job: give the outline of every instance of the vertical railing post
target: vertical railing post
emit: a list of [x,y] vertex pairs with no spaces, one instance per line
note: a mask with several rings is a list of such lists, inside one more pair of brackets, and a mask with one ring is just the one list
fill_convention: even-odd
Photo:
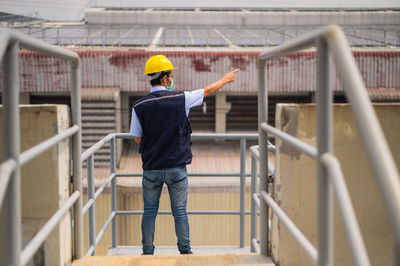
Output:
[[19,75],[18,56],[19,44],[16,42],[10,42],[5,54],[2,65],[3,89],[2,97],[3,107],[3,123],[2,127],[3,135],[3,161],[11,158],[16,161],[17,166],[11,176],[7,191],[4,199],[2,221],[4,235],[1,244],[2,251],[5,258],[2,259],[5,265],[20,265],[21,242],[21,182],[19,161],[20,143],[20,128],[19,109],[18,105],[19,101]]
[[[261,129],[261,123],[267,123],[268,113],[268,96],[266,86],[265,74],[266,70],[266,62],[258,60],[258,85],[259,89],[258,98],[258,115],[259,147],[260,159],[259,157],[260,172],[259,191],[268,191],[268,155],[267,151],[268,141],[267,142],[268,137],[266,132]],[[269,253],[269,239],[268,216],[268,205],[264,200],[260,200],[260,253],[267,256]]]
[[253,196],[257,191],[257,161],[256,159],[252,154],[251,159],[251,191],[250,195],[251,205],[251,224],[250,243],[251,247],[250,251],[252,252],[256,252],[256,250],[253,244],[253,239],[257,239],[257,208],[253,198]]
[[332,152],[333,139],[332,132],[332,125],[333,121],[332,114],[332,96],[330,77],[331,65],[328,45],[323,37],[317,40],[317,78],[316,82],[317,102],[317,142],[318,156],[317,167],[318,189],[318,265],[333,265],[333,193],[327,170],[319,163],[319,159],[325,152]]
[[240,247],[244,247],[245,245],[245,207],[246,185],[246,139],[241,137],[240,142]]
[[[79,59],[71,63],[71,101],[72,125],[79,125],[79,131],[73,135],[72,140],[73,154],[72,152],[73,170],[73,190],[78,191],[82,194],[82,174],[81,151],[82,136],[81,117],[81,87],[80,72]],[[83,232],[82,209],[82,197],[81,195],[74,205],[74,256],[78,259],[83,257]]]
[[[92,154],[88,159],[87,163],[88,185],[88,200],[95,200],[95,190],[94,169],[94,155]],[[92,205],[89,209],[89,218],[88,216],[89,224],[89,249],[92,245],[94,247],[93,252],[93,253],[89,255],[96,255],[96,240],[95,219],[95,203],[94,201]]]
[[[111,173],[112,174],[116,173],[116,144],[115,137],[113,137],[111,141],[110,152],[111,157],[110,159],[111,163],[110,167]],[[111,182],[111,212],[116,212],[116,178],[113,178]],[[114,216],[112,220],[112,248],[115,248],[117,243],[117,231],[116,216]]]

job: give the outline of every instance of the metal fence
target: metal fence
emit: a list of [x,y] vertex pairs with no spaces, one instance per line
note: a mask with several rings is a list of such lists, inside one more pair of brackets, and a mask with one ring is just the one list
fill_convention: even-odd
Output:
[[[369,265],[369,261],[339,163],[332,153],[332,118],[331,103],[332,95],[330,78],[331,68],[330,52],[333,55],[355,118],[358,128],[387,210],[395,237],[395,263],[400,263],[400,186],[399,175],[387,144],[343,32],[338,26],[331,26],[312,32],[286,44],[263,52],[259,56],[258,70],[259,80],[258,108],[259,120],[259,134],[192,134],[193,139],[233,139],[240,140],[241,154],[241,166],[240,174],[228,174],[240,177],[240,211],[189,211],[189,214],[215,214],[240,215],[240,246],[244,247],[244,216],[250,213],[245,211],[245,165],[246,139],[258,139],[259,147],[252,147],[252,220],[251,238],[252,250],[265,255],[269,255],[268,207],[278,216],[311,258],[320,265],[333,265],[333,191],[336,195],[340,210],[355,261],[359,265]],[[142,214],[138,211],[118,211],[116,207],[116,177],[121,176],[131,176],[140,174],[120,174],[116,173],[115,138],[133,138],[128,134],[110,134],[86,151],[81,154],[81,115],[79,58],[76,53],[29,38],[24,35],[6,30],[0,33],[0,58],[3,74],[3,143],[7,143],[3,149],[3,162],[0,166],[0,203],[5,214],[1,218],[7,227],[5,241],[1,245],[8,256],[5,261],[9,265],[25,265],[66,213],[74,206],[74,257],[80,259],[83,255],[83,234],[82,215],[89,210],[89,233],[90,245],[87,255],[93,255],[97,245],[109,224],[112,223],[112,248],[117,246],[116,223],[116,215]],[[18,54],[19,47],[62,58],[69,61],[71,66],[71,87],[72,127],[20,154],[18,95],[19,89]],[[265,75],[266,60],[312,46],[317,46],[317,149],[268,125],[267,120],[267,95]],[[72,136],[73,179],[74,191],[67,201],[47,222],[22,251],[21,245],[21,213],[20,172],[21,166],[61,141]],[[274,167],[268,165],[268,147],[268,134],[274,135],[317,161],[318,189],[318,250],[313,246],[276,203],[268,193],[268,169],[273,175]],[[93,154],[108,142],[111,142],[111,174],[96,192],[94,191]],[[95,200],[111,182],[111,214],[96,237],[94,224]],[[88,159],[88,202],[82,210],[82,191],[81,162]],[[257,206],[260,214],[260,247],[257,243],[255,221]],[[256,192],[256,158],[259,162],[260,168],[258,196]],[[168,214],[171,212],[160,212],[160,214]]]
[[[117,177],[127,177],[142,176],[142,173],[125,173],[123,174],[117,173],[116,164],[116,139],[120,138],[125,139],[133,139],[134,137],[127,133],[112,133],[105,137],[83,153],[81,158],[82,162],[87,160],[88,192],[88,201],[82,209],[82,216],[88,211],[89,247],[86,256],[96,255],[96,247],[101,239],[110,223],[112,227],[112,248],[117,247],[117,234],[116,217],[119,215],[142,215],[143,211],[132,210],[124,211],[118,210],[116,205],[117,199],[116,181]],[[233,140],[240,140],[240,173],[189,173],[188,176],[235,176],[240,177],[240,205],[238,211],[231,211],[221,210],[217,211],[203,210],[198,210],[186,211],[190,215],[240,215],[240,240],[239,247],[245,247],[245,215],[249,215],[250,211],[245,211],[246,177],[251,175],[246,173],[246,140],[257,140],[259,134],[225,134],[203,133],[194,133],[190,136],[195,140],[214,140],[218,139]],[[94,160],[95,152],[102,148],[106,143],[110,143],[110,175],[95,192],[94,177]],[[95,201],[111,182],[111,212],[105,223],[96,236],[95,213]],[[160,211],[157,213],[163,215],[168,214],[172,214],[171,211]]]
[[[367,150],[367,154],[387,210],[395,237],[395,264],[400,263],[400,183],[399,175],[375,113],[372,106],[349,46],[342,30],[336,26],[329,26],[312,32],[279,47],[266,50],[259,55],[258,67],[259,89],[258,99],[259,135],[259,150],[251,149],[253,156],[258,159],[260,167],[259,194],[254,194],[256,189],[252,190],[253,203],[260,208],[260,248],[253,232],[252,237],[253,250],[258,250],[265,255],[270,254],[269,241],[268,210],[269,206],[304,249],[311,259],[319,265],[333,265],[333,192],[336,197],[354,259],[357,265],[370,265],[367,253],[344,180],[340,165],[332,150],[333,119],[332,115],[331,62],[331,55],[333,56],[347,96],[349,100],[363,144]],[[302,141],[274,128],[267,124],[267,94],[265,74],[266,61],[293,52],[314,46],[317,48],[317,81],[317,148],[311,146]],[[317,164],[318,192],[318,206],[317,210],[318,220],[318,248],[316,249],[294,224],[268,193],[268,145],[267,141],[268,133],[291,145],[308,156],[316,160]],[[253,167],[253,182],[256,167]],[[253,209],[252,217],[256,216]]]
[[[51,45],[16,32],[5,30],[0,33],[0,62],[2,62],[3,91],[2,95],[3,109],[3,162],[0,166],[0,207],[2,206],[5,215],[1,216],[2,222],[6,227],[5,234],[5,242],[1,243],[4,254],[8,255],[5,259],[6,265],[26,265],[51,232],[69,210],[74,206],[74,255],[78,258],[82,257],[83,245],[83,237],[82,232],[83,228],[81,212],[82,205],[81,160],[81,110],[79,57],[77,53]],[[18,52],[20,47],[67,60],[70,64],[71,74],[71,93],[72,127],[61,133],[39,144],[20,154],[20,124],[18,104],[19,100],[19,75]],[[72,136],[73,184],[73,193],[63,205],[46,223],[36,234],[23,250],[21,236],[21,166],[25,164],[55,145]]]

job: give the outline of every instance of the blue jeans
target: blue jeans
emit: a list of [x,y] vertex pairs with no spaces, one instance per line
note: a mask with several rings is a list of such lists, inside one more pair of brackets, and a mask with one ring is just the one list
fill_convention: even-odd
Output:
[[159,201],[163,185],[165,182],[167,184],[170,198],[172,214],[173,214],[175,223],[175,230],[178,241],[177,243],[180,253],[192,250],[191,249],[189,235],[189,226],[186,208],[187,203],[188,183],[186,166],[180,167],[157,170],[144,170],[142,184],[143,188],[144,210],[141,227],[142,231],[142,236],[143,254],[154,254],[154,241],[155,221],[159,206]]

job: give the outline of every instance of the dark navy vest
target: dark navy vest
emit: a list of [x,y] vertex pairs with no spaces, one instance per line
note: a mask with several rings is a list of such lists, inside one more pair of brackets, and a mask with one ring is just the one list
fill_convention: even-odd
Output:
[[157,91],[149,94],[143,97],[133,104],[134,109],[142,127],[143,132],[139,150],[141,154],[144,170],[151,170],[177,167],[190,164],[192,160],[191,145],[191,138],[190,136],[192,132],[190,123],[186,115],[185,106],[185,99],[184,92]]

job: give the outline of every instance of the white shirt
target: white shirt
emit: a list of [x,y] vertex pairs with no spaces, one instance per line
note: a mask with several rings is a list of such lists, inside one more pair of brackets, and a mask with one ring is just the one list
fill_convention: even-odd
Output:
[[[204,95],[204,89],[197,89],[199,90],[191,91],[184,91],[185,99],[185,108],[187,117],[189,117],[190,108],[201,105],[203,103]],[[130,134],[135,136],[138,137],[142,137],[143,132],[142,131],[142,127],[133,107],[132,108],[132,115],[130,129]],[[163,86],[156,86],[151,88],[150,93],[156,92],[159,91],[165,90],[167,89]]]

